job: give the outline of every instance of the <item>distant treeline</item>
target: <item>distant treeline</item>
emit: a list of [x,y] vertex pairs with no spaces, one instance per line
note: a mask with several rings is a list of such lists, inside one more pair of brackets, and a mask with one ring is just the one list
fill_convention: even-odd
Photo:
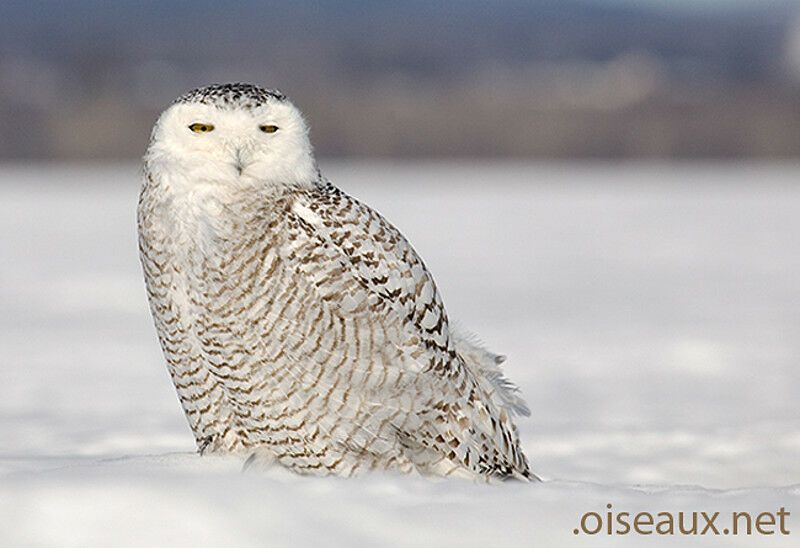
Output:
[[244,2],[236,5],[200,0],[109,4],[96,0],[50,3],[3,0],[0,11],[0,158],[119,159],[140,156],[157,113],[185,89],[211,82],[245,80],[283,89],[307,115],[319,155],[576,157],[800,157],[800,16],[791,3],[770,3],[756,10],[728,12],[654,11],[584,0],[401,2]]

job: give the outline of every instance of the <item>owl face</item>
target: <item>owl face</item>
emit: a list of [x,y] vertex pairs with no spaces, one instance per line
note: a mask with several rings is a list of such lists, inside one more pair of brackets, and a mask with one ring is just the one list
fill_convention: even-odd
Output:
[[317,172],[306,125],[299,111],[283,96],[261,95],[255,100],[246,96],[237,98],[210,96],[184,96],[165,111],[156,124],[146,156],[149,171],[165,170],[174,175],[186,175],[189,181],[251,186],[261,184],[282,185],[300,184],[312,180]]

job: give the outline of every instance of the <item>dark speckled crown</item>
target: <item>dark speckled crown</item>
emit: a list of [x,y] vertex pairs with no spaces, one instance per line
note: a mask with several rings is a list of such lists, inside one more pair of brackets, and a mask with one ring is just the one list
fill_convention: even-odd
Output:
[[199,103],[212,105],[224,108],[254,108],[262,105],[271,100],[285,101],[286,97],[280,91],[261,87],[247,83],[229,83],[225,84],[214,84],[204,87],[195,89],[186,93],[175,100],[174,103]]

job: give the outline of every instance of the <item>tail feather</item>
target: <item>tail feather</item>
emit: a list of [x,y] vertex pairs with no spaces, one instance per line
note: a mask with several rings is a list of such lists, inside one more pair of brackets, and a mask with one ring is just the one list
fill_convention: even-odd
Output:
[[460,328],[454,328],[452,332],[453,340],[457,351],[472,374],[487,390],[496,396],[496,403],[511,414],[522,416],[530,416],[530,410],[523,398],[518,387],[504,375],[500,366],[507,357],[490,352],[482,345],[476,336]]

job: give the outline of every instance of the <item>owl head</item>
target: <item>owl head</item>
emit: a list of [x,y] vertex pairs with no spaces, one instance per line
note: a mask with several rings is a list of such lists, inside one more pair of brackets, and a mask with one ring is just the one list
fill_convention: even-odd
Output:
[[251,186],[255,184],[292,185],[306,184],[315,178],[317,170],[306,124],[299,110],[280,92],[249,84],[235,83],[209,86],[193,90],[177,98],[161,115],[155,125],[145,159],[148,170],[175,175],[170,180],[185,180],[233,185]]

